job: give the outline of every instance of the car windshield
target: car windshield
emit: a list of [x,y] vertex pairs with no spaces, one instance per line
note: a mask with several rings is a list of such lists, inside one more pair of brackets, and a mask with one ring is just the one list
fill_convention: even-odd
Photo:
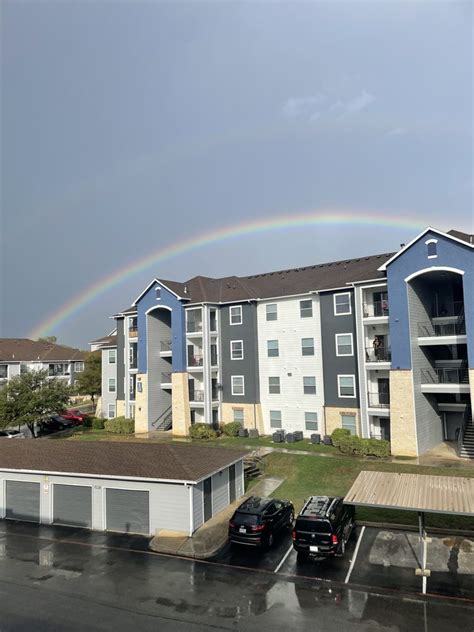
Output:
[[234,516],[233,521],[236,526],[245,525],[254,525],[258,524],[260,520],[260,516],[255,514],[250,514],[237,512]]
[[296,530],[319,533],[323,533],[330,534],[332,531],[329,521],[325,520],[312,520],[298,519],[295,526]]

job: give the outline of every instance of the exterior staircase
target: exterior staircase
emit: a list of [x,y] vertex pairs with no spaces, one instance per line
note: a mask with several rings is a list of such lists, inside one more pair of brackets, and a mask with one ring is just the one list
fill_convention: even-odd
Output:
[[474,425],[471,418],[466,424],[464,431],[459,456],[466,458],[474,459]]
[[172,405],[166,410],[164,411],[152,425],[156,431],[169,431],[172,427]]

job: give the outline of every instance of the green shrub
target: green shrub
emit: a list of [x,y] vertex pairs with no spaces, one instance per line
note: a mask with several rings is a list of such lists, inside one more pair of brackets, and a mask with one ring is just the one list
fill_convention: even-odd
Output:
[[87,416],[84,419],[82,426],[84,427],[91,428],[92,428],[92,424],[95,417]]
[[189,430],[191,438],[196,439],[209,439],[217,437],[217,433],[209,424],[203,423],[197,423],[190,426]]
[[371,456],[382,458],[387,458],[390,454],[390,443],[384,440],[370,439],[364,439],[349,434],[349,436],[345,435],[340,437],[338,440],[338,449],[344,454],[349,454],[362,457]]
[[133,434],[135,430],[135,423],[133,419],[128,419],[122,416],[123,417],[117,417],[113,419],[107,420],[104,425],[106,431],[118,434]]
[[340,438],[339,443],[339,450],[344,454],[352,454],[350,455],[360,454],[361,448],[359,437],[349,434],[349,436],[344,436]]
[[241,423],[239,422],[231,422],[226,424],[222,425],[222,431],[224,435],[232,437],[237,437],[239,434],[239,430],[243,427]]
[[337,428],[332,432],[331,436],[331,440],[332,444],[334,447],[339,448],[341,439],[350,436],[350,432],[348,429],[344,428]]
[[390,456],[391,451],[390,446],[390,442],[385,440],[368,439],[368,456],[373,456],[381,458],[385,458]]
[[105,421],[103,418],[99,418],[95,417],[91,419],[91,426],[93,430],[103,430]]

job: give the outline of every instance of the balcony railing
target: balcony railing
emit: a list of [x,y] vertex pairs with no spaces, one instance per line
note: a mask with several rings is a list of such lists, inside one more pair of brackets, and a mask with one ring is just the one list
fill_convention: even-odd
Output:
[[189,396],[191,402],[204,402],[204,390],[194,390],[190,391]]
[[128,330],[129,339],[130,338],[134,338],[138,336],[138,331],[137,327],[130,327]]
[[422,384],[468,384],[469,382],[468,368],[438,368],[436,369],[420,369],[421,381]]
[[363,303],[363,314],[365,318],[370,317],[383,317],[389,315],[389,306],[388,301],[384,300],[380,301],[375,301],[371,303]]
[[188,366],[191,367],[198,367],[203,366],[203,355],[191,355],[193,356],[188,356]]
[[391,350],[384,347],[380,347],[376,349],[373,347],[367,347],[366,350],[366,362],[391,362]]
[[193,320],[186,322],[186,332],[189,333],[201,333],[202,331],[202,321],[191,321]]
[[171,372],[162,372],[161,375],[161,383],[171,383],[172,381],[172,376]]
[[432,310],[432,317],[435,318],[445,317],[464,316],[464,301],[455,301],[447,303],[438,306]]
[[427,321],[418,323],[418,337],[424,337],[449,336],[463,335],[467,334],[464,320],[458,320],[458,322],[444,323],[434,323],[431,321]]
[[160,348],[161,352],[165,352],[172,351],[172,341],[161,341],[160,344]]
[[368,392],[368,406],[371,408],[388,408],[390,404],[390,397],[389,393],[381,392],[382,393],[376,392]]

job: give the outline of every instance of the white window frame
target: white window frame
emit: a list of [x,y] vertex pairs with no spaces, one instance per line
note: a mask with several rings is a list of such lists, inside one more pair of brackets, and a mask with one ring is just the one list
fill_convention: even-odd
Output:
[[[278,357],[279,357],[279,340],[277,339],[273,339],[271,340],[267,340],[267,357],[271,358]],[[277,343],[277,347],[276,348],[277,353],[273,355],[270,355],[269,352],[270,350],[268,344],[270,342],[275,342]],[[275,349],[272,349],[273,352]]]
[[[352,292],[341,292],[333,294],[333,299],[334,315],[337,316],[345,316],[350,315],[352,314],[351,293]],[[337,308],[336,297],[340,297],[338,296],[348,296],[349,298],[348,307],[349,305],[349,312],[337,313]]]
[[[315,411],[305,411],[304,414],[305,426],[305,430],[309,432],[319,432],[319,420],[318,413]],[[307,415],[315,415],[316,419],[311,421],[307,421]],[[314,423],[316,424],[316,428],[311,429],[307,427],[308,422],[309,423]]]
[[[116,414],[116,407],[115,403],[110,403],[108,404],[107,415],[108,419],[112,419],[115,418]],[[112,415],[111,413],[112,410]]]
[[[276,303],[269,303],[271,304],[266,304],[265,308],[266,312],[266,321],[270,322],[273,321],[277,321],[278,319],[278,304]],[[274,307],[275,309],[274,311],[270,312],[268,310],[269,307]],[[273,315],[276,317],[272,318],[268,318],[269,314],[273,316]]]
[[[243,340],[231,340],[230,343],[230,356],[231,360],[235,361],[236,360],[243,360],[244,358],[244,349]],[[241,357],[234,357],[234,352],[233,345],[237,343],[240,343],[241,347]]]
[[[338,374],[337,376],[338,392],[338,396],[339,398],[343,398],[356,399],[357,396],[356,379],[354,374]],[[352,378],[353,382],[354,391],[354,395],[342,395],[341,392],[341,378]]]
[[340,414],[341,418],[341,428],[344,428],[343,421],[343,417],[353,417],[354,419],[354,435],[352,436],[357,436],[357,415],[354,413],[346,412]]
[[0,376],[0,379],[8,379],[9,375],[9,365],[5,363],[0,365],[1,367],[5,367],[6,369],[6,375],[3,377]]
[[[313,300],[311,299],[303,299],[299,301],[300,314],[300,318],[312,318],[314,314],[313,307]],[[309,307],[303,308],[301,304],[305,302],[309,302],[311,307],[311,314],[309,315],[303,315],[302,310],[309,310]]]
[[[339,357],[350,357],[354,356],[354,352],[353,335],[350,331],[346,333],[339,333],[335,334],[336,356]],[[339,346],[338,339],[343,336],[350,336],[351,344],[350,342],[351,348],[351,352],[349,353],[340,353],[339,350]]]
[[[231,394],[234,396],[245,396],[245,380],[243,375],[232,375],[231,378]],[[242,392],[237,393],[235,392],[234,383],[235,379],[241,379],[242,381]]]
[[[237,422],[242,424],[242,426],[244,425],[245,415],[244,408],[233,408],[233,422]],[[240,419],[236,419],[236,413],[238,413],[242,415],[242,418]]]
[[[315,344],[314,337],[310,337],[306,338],[301,338],[301,351],[302,357],[313,356],[315,356]],[[312,353],[304,353],[303,349],[309,349],[309,347],[304,347],[303,345],[303,341],[305,340],[312,340]]]
[[[303,376],[303,394],[306,395],[316,395],[317,393],[317,387],[316,376]],[[304,383],[305,378],[310,378],[314,380],[314,393],[305,393],[305,381]]]
[[[277,395],[281,394],[281,380],[279,376],[268,376],[268,394],[271,395]],[[270,379],[277,379],[278,381],[278,392],[272,392],[271,389]],[[275,387],[275,385],[272,386]]]
[[427,258],[430,259],[438,258],[438,253],[437,248],[438,240],[436,239],[430,239],[424,242],[427,247],[427,252],[429,252],[429,245],[431,244],[435,244],[436,246],[436,254],[432,255],[427,254]]
[[[75,361],[74,364],[74,372],[83,372],[84,370],[84,362],[82,361]],[[77,367],[79,366],[80,368]]]
[[[108,349],[108,364],[111,365],[112,365],[116,364],[117,352],[117,350],[115,349]],[[113,352],[113,361],[111,361],[111,352]]]
[[[237,305],[233,306],[230,306],[229,311],[229,325],[232,326],[238,325],[242,325],[243,321],[242,309],[242,305]],[[232,322],[233,318],[233,310],[239,310],[239,322]]]
[[[116,378],[114,377],[109,377],[108,380],[108,393],[116,393],[117,389]],[[111,381],[113,381],[114,387],[115,388],[111,389],[110,384],[111,386]]]
[[[282,415],[281,410],[269,410],[269,422],[270,428],[282,428]],[[278,413],[279,415],[279,425],[277,426],[272,425],[272,413]]]

